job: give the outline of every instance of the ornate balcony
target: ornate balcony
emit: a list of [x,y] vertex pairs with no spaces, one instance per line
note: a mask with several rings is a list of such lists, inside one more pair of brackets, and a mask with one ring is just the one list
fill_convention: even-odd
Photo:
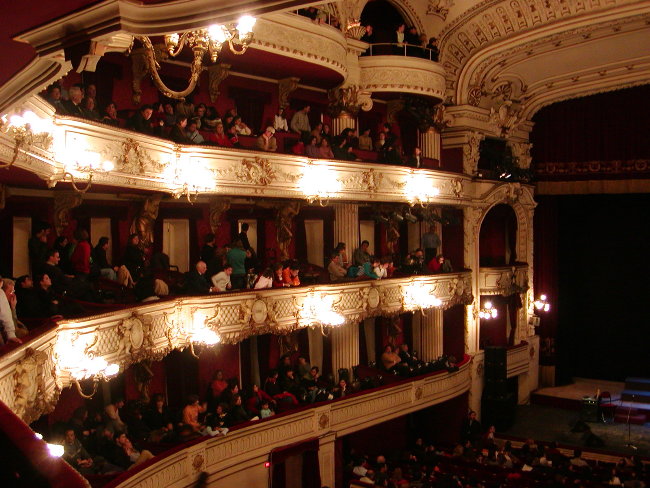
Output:
[[332,302],[331,310],[341,316],[343,323],[359,322],[367,317],[389,315],[433,307],[429,298],[436,296],[442,308],[472,303],[470,271],[456,273],[294,288],[261,290],[196,297],[186,297],[147,304],[81,319],[60,321],[56,327],[0,357],[0,399],[25,421],[30,422],[53,408],[57,401],[61,389],[69,386],[84,376],[72,371],[80,365],[70,364],[70,358],[79,357],[79,362],[95,360],[119,366],[122,371],[133,363],[146,359],[159,360],[173,350],[192,347],[198,327],[216,333],[222,343],[236,343],[250,336],[268,333],[285,334],[302,327],[324,327],[322,318],[308,305],[308,301]]
[[[15,160],[14,165],[44,179],[51,188],[59,183],[86,183],[91,175],[93,184],[169,193],[175,196],[207,194],[308,199],[313,197],[303,183],[315,167],[319,172],[318,197],[323,200],[353,200],[361,202],[397,202],[465,205],[487,193],[499,184],[494,182],[473,182],[469,177],[449,172],[407,168],[402,166],[376,165],[360,162],[328,161],[321,160],[313,162],[304,157],[239,149],[218,148],[211,146],[180,146],[166,140],[83,120],[55,116],[52,107],[37,97],[33,97],[20,111],[32,111],[40,122],[50,125],[41,137],[24,137],[10,127],[0,134],[0,155],[7,161]],[[90,160],[91,155],[96,161],[94,166],[80,167]],[[334,189],[321,193],[329,187]]]
[[[214,479],[223,481],[245,467],[251,470],[260,470],[272,449],[320,437],[321,450],[325,444],[333,442],[334,434],[338,437],[370,427],[417,410],[441,403],[467,392],[471,383],[468,356],[455,373],[440,372],[366,393],[361,393],[316,407],[254,423],[229,433],[225,438],[209,438],[174,451],[142,469],[121,476],[111,486],[123,488],[136,488],[154,486],[172,486],[182,482],[186,483],[189,477],[202,470],[214,475]],[[267,476],[265,471],[247,473],[249,480],[260,480]],[[326,470],[328,466],[321,466],[321,470]]]
[[407,93],[426,96],[441,100],[445,99],[445,70],[439,63],[423,58],[410,56],[390,55],[375,55],[358,58],[361,69],[361,80],[360,84],[363,90],[375,93]]
[[528,264],[524,263],[519,263],[513,266],[487,267],[481,267],[479,273],[479,290],[481,295],[500,295],[507,296],[525,291],[528,287]]

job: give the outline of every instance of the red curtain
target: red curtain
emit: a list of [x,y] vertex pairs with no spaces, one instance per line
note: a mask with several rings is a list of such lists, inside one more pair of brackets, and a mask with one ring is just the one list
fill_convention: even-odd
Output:
[[[479,242],[480,254],[480,266],[499,266],[511,264],[516,260],[515,246],[517,229],[516,216],[513,209],[509,205],[501,204],[492,208],[485,217],[481,226]],[[509,259],[506,259],[508,248],[510,252]]]
[[289,457],[302,456],[302,470],[301,474],[302,484],[302,488],[320,488],[320,474],[318,456],[319,444],[319,440],[316,438],[275,449],[270,453],[270,460],[272,472],[272,479],[271,488],[285,488],[287,475],[291,475],[296,473],[287,473],[285,463]]
[[546,162],[567,162],[645,159],[650,158],[650,139],[647,135],[647,130],[639,130],[650,127],[650,84],[637,87],[565,101],[542,108],[533,118],[534,126],[531,136],[533,162],[537,163]]
[[465,348],[465,306],[461,305],[457,305],[448,309],[443,312],[443,354],[448,355],[453,355],[459,361],[463,359]]
[[558,206],[558,196],[535,196],[538,204],[535,210],[534,219],[534,281],[535,299],[544,293],[551,304],[550,312],[542,314],[538,331],[541,340],[540,349],[540,363],[546,365],[556,365],[555,345],[558,329],[558,295],[559,279],[558,230],[559,215]]
[[452,223],[442,226],[441,239],[443,243],[444,256],[450,261],[455,270],[461,269],[465,266],[464,259],[464,243],[463,220],[463,214],[462,209],[449,209],[452,219]]
[[498,310],[497,317],[488,320],[484,319],[480,319],[480,338],[479,340],[480,348],[483,349],[488,346],[499,346],[503,347],[507,346],[508,340],[506,299],[501,296],[480,296],[480,304],[482,308],[486,302],[491,302],[492,306]]

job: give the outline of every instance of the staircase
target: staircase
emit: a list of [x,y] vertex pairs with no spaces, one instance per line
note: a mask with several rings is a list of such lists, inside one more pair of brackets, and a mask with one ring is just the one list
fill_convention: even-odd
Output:
[[621,405],[616,408],[614,419],[615,422],[623,423],[627,423],[628,417],[631,424],[643,424],[650,421],[650,379],[634,377],[626,378],[625,387],[621,395]]

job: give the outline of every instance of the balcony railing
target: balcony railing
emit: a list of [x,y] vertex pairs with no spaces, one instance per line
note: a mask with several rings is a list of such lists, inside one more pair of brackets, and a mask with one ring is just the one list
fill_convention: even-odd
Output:
[[[55,328],[0,356],[0,400],[28,423],[55,407],[61,389],[73,384],[84,376],[77,370],[85,361],[93,360],[118,365],[121,372],[131,364],[147,359],[159,360],[175,349],[187,348],[197,341],[194,335],[198,327],[212,330],[225,343],[237,343],[252,335],[271,333],[283,334],[305,327],[325,327],[322,317],[307,304],[315,300],[332,303],[331,311],[340,315],[344,323],[356,323],[367,317],[389,315],[432,307],[431,296],[437,297],[442,308],[471,303],[471,271],[465,272],[292,288],[258,290],[197,297],[185,297],[141,305],[86,318],[60,321]],[[70,358],[78,358],[78,364],[70,364]]]
[[[0,152],[8,161],[16,151],[15,166],[28,171],[46,180],[50,186],[73,180],[82,187],[92,173],[92,183],[143,190],[166,192],[175,196],[204,194],[311,199],[315,196],[324,200],[354,200],[362,202],[399,202],[408,203],[467,204],[490,189],[487,184],[474,188],[469,177],[450,172],[385,165],[377,166],[359,162],[321,160],[313,161],[301,156],[202,146],[180,146],[170,141],[88,121],[54,116],[52,107],[36,96],[23,107],[37,114],[39,119],[52,124],[48,138],[20,139],[11,133],[0,132]],[[319,188],[303,184],[314,169],[319,172]],[[93,159],[97,162],[92,168],[79,166]],[[426,194],[420,191],[427,187]]]
[[368,56],[383,55],[389,55],[415,57],[429,60],[434,62],[438,62],[438,49],[434,50],[421,46],[403,43],[372,43],[366,52]]
[[524,263],[518,263],[511,266],[481,267],[479,273],[479,289],[481,295],[499,295],[508,296],[517,293],[522,293],[528,289],[528,264]]
[[273,449],[306,440],[334,434],[338,437],[358,431],[456,397],[468,391],[470,386],[469,356],[465,356],[456,373],[439,372],[353,395],[302,410],[272,417],[262,421],[251,423],[230,432],[224,438],[208,438],[190,443],[184,448],[176,449],[122,475],[108,486],[112,488],[142,488],[152,486],[172,486],[181,482],[187,483],[188,477],[196,473],[196,464],[201,460],[201,469],[211,474],[211,479],[216,481],[227,477],[232,466],[250,466],[267,456]]
[[[528,372],[530,363],[532,345],[527,342],[522,342],[522,343],[507,350],[507,377],[510,378]],[[534,355],[534,348],[533,350],[532,349]]]

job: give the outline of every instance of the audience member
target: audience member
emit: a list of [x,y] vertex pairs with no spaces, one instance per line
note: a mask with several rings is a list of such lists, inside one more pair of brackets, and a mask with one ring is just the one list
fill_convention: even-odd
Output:
[[429,261],[428,266],[429,271],[433,273],[449,273],[453,271],[451,263],[447,259],[446,261],[445,257],[441,254]]
[[106,106],[104,109],[104,114],[101,120],[102,123],[116,127],[120,127],[120,119],[118,118],[117,107],[115,102],[111,101]]
[[233,271],[233,267],[229,264],[224,267],[223,270],[211,277],[211,279],[213,286],[212,290],[218,292],[223,292],[231,289],[231,282],[230,277]]
[[273,152],[277,152],[277,141],[274,135],[276,130],[270,126],[266,128],[265,132],[256,139],[256,147],[262,151]]
[[305,148],[305,154],[308,158],[315,159],[320,159],[320,149],[317,144],[317,137],[313,135],[309,135],[309,142]]
[[128,242],[122,261],[123,265],[127,268],[134,282],[137,281],[142,274],[145,261],[145,257],[144,252],[140,246],[140,239],[138,233],[134,233],[129,236]]
[[172,141],[178,144],[191,144],[191,141],[188,136],[186,130],[188,120],[185,115],[177,115],[176,120],[176,124],[172,128],[169,136]]
[[144,105],[127,121],[127,127],[137,132],[148,135],[153,135],[153,128],[151,124],[151,119],[153,112],[153,108],[149,105]]
[[334,155],[330,146],[329,141],[327,138],[323,137],[320,144],[319,148],[319,158],[322,159],[330,159],[328,160],[334,159]]
[[230,137],[225,131],[223,123],[217,123],[214,132],[208,135],[208,142],[215,144],[222,147],[233,147],[233,143],[231,142]]
[[361,266],[370,260],[370,255],[368,251],[369,245],[369,241],[365,240],[361,243],[360,247],[355,250],[353,256],[353,264],[356,266]]
[[422,247],[425,252],[425,259],[428,263],[437,255],[437,251],[441,244],[440,238],[436,231],[436,226],[433,224],[431,224],[427,232],[422,235],[422,241],[421,239]]
[[233,125],[235,128],[237,135],[241,135],[246,136],[251,135],[252,131],[251,130],[242,120],[241,116],[238,115],[234,117],[233,121]]
[[227,254],[227,259],[233,270],[230,278],[233,291],[234,290],[239,290],[245,288],[246,278],[246,258],[251,256],[250,251],[245,250],[241,239],[238,238],[234,241],[230,250]]
[[84,97],[83,90],[81,85],[76,84],[69,88],[68,93],[68,100],[63,100],[64,115],[74,116],[75,117],[86,118],[86,114],[82,105],[83,95]]
[[339,255],[336,251],[330,256],[330,260],[327,269],[329,274],[330,280],[334,282],[339,281],[347,275],[347,271],[344,267],[339,264]]
[[196,264],[194,269],[185,274],[185,293],[191,295],[205,295],[218,290],[214,287],[211,287],[206,277],[207,265],[204,261],[198,261]]
[[288,124],[287,120],[284,115],[284,108],[280,107],[274,117],[273,128],[277,131],[284,132],[288,132],[289,130]]
[[412,154],[407,161],[407,165],[416,168],[420,168],[422,165],[422,161],[421,150],[419,147],[415,147]]
[[308,115],[311,107],[309,105],[305,105],[302,109],[297,111],[293,116],[291,120],[291,130],[296,133],[300,135],[302,139],[306,138],[311,132],[311,127]]
[[186,135],[188,139],[190,144],[203,144],[205,141],[198,129],[200,122],[200,118],[193,118],[187,125]]
[[273,287],[273,271],[270,267],[266,267],[263,271],[258,277],[254,284],[253,289],[265,289]]
[[370,135],[370,128],[364,130],[360,136],[359,135],[358,147],[360,150],[371,151],[373,150],[373,144],[372,139]]
[[300,270],[298,263],[295,261],[293,261],[283,269],[283,278],[284,286],[300,286],[299,272]]

